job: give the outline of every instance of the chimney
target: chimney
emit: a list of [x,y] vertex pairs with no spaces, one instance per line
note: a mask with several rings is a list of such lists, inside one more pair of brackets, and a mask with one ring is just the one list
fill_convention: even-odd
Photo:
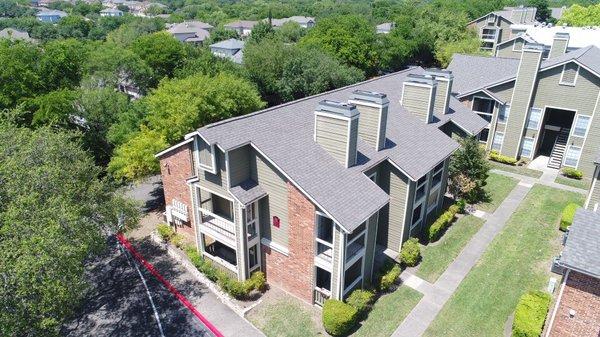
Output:
[[386,94],[375,92],[360,90],[354,90],[350,97],[349,103],[354,104],[357,108],[360,114],[360,120],[358,130],[358,136],[372,146],[378,151],[385,147],[387,118],[389,103]]
[[526,9],[521,5],[512,9],[511,15],[511,19],[514,23],[519,24],[524,23],[526,14]]
[[437,81],[437,86],[434,104],[434,113],[441,114],[447,114],[449,110],[449,102],[452,91],[453,76],[452,72],[448,70],[444,70],[436,68],[431,68],[426,70],[424,74],[432,78]]
[[314,140],[319,144],[337,160],[343,165],[348,168],[356,164],[357,154],[357,142],[359,122],[359,111],[355,105],[336,101],[324,100],[319,103],[315,113],[315,127]]
[[408,111],[426,123],[431,123],[433,119],[433,112],[434,102],[436,94],[437,82],[428,76],[413,74],[409,74],[403,85],[403,89],[401,103]]
[[554,36],[553,41],[548,58],[550,59],[564,54],[566,53],[570,37],[569,33],[565,32],[557,32]]

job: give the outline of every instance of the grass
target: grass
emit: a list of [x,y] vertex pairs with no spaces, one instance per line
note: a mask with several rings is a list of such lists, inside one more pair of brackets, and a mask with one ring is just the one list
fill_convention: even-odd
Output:
[[514,166],[500,163],[488,160],[492,169],[496,169],[504,171],[531,177],[538,178],[542,176],[543,172],[537,170],[529,169],[523,166]]
[[555,180],[555,183],[557,183],[565,185],[582,189],[587,190],[588,190],[591,185],[591,180],[586,178],[579,180],[571,178],[566,177],[559,174]]
[[570,202],[582,203],[583,199],[581,195],[544,186],[535,185],[510,219],[504,229],[492,242],[478,263],[467,276],[427,330],[424,336],[502,336],[505,323],[508,317],[514,310],[521,295],[529,290],[544,289],[548,281],[551,258],[560,252],[558,219],[563,208]]
[[266,305],[263,307],[257,307],[247,318],[268,337],[294,337],[315,336],[319,334],[319,330],[312,316],[311,312],[295,299],[284,297],[271,304]]
[[472,237],[481,227],[486,221],[471,215],[467,215],[459,219],[451,226],[440,240],[434,244],[430,244],[422,248],[422,260],[416,273],[420,277],[434,284],[437,279],[446,269],[451,262],[456,258],[463,248]]
[[491,212],[495,211],[500,204],[508,195],[514,188],[518,183],[516,179],[499,174],[494,173],[490,173],[488,178],[486,181],[487,183],[484,189],[489,198],[487,202],[484,202],[477,205],[477,208],[483,211],[491,213]]
[[358,337],[366,336],[371,337],[387,337],[391,335],[410,312],[417,304],[423,295],[417,291],[412,289],[407,286],[400,286],[397,290],[389,294],[384,295],[377,300],[367,318],[362,322],[362,326],[351,336]]

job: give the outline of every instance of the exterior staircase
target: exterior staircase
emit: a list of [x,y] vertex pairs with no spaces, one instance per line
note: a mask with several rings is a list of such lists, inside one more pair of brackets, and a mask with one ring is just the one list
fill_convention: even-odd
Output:
[[560,169],[562,164],[563,157],[566,150],[566,147],[569,135],[570,129],[562,128],[555,141],[550,157],[548,164],[548,168]]

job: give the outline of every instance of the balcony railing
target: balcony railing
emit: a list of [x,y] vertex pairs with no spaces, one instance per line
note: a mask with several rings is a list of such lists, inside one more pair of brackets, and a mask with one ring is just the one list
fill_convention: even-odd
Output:
[[200,208],[202,223],[201,225],[225,237],[230,239],[235,240],[235,225],[234,223],[215,214],[214,214],[207,210]]
[[487,41],[494,42],[496,39],[496,34],[494,33],[485,33],[481,35],[481,39],[485,41]]
[[323,306],[324,302],[331,297],[331,295],[330,291],[322,288],[316,287],[315,286],[314,293],[314,303],[320,306]]
[[317,256],[327,262],[332,262],[332,260],[333,248],[329,246],[319,242],[317,242]]

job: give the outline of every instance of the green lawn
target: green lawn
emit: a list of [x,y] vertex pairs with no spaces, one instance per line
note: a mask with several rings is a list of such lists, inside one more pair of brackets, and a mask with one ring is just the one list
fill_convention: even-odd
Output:
[[588,190],[591,185],[591,180],[589,179],[584,179],[586,178],[579,180],[570,178],[560,175],[559,174],[555,180],[555,183],[557,183],[582,189],[587,190]]
[[523,166],[516,166],[508,165],[488,160],[492,169],[496,169],[504,171],[532,177],[536,178],[540,178],[543,173],[541,171],[529,169]]
[[446,269],[451,262],[456,258],[463,248],[472,237],[481,227],[486,221],[471,215],[467,215],[456,221],[448,230],[440,240],[427,246],[422,247],[422,262],[420,262],[416,275],[434,284],[437,279]]
[[583,197],[578,194],[536,185],[521,204],[504,229],[492,242],[477,265],[470,272],[447,303],[426,332],[424,336],[502,336],[505,323],[508,317],[514,310],[520,296],[526,291],[532,289],[544,289],[548,282],[550,264],[553,256],[557,255],[560,250],[558,225],[557,221],[563,208],[570,202],[583,203]]
[[314,336],[318,335],[320,331],[317,327],[317,323],[313,320],[311,312],[304,305],[293,298],[282,298],[273,303],[258,307],[250,312],[248,319],[268,337],[295,337]]
[[488,178],[486,181],[487,183],[484,189],[490,199],[486,202],[481,203],[477,205],[477,208],[483,211],[491,213],[495,211],[500,204],[514,188],[518,183],[516,179],[499,174],[494,173],[490,173]]
[[406,286],[402,286],[392,293],[383,296],[377,300],[367,319],[362,322],[362,326],[351,336],[360,337],[358,336],[373,337],[387,337],[391,335],[404,319],[416,305],[420,301],[422,294]]

